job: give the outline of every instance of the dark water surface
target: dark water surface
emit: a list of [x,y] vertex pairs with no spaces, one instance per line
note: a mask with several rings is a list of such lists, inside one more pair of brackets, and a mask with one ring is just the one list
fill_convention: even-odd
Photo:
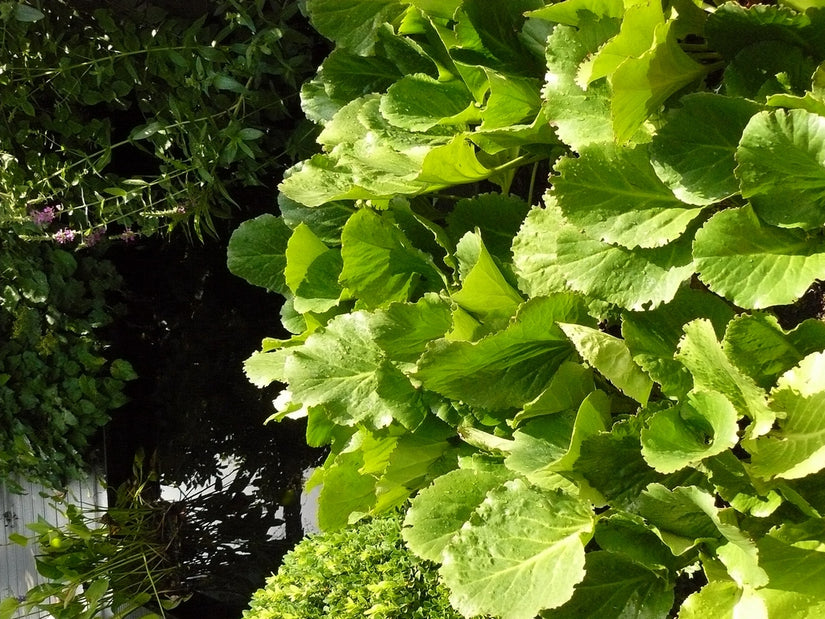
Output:
[[192,245],[179,238],[172,243],[151,239],[113,250],[110,255],[124,279],[126,314],[112,331],[113,354],[131,361],[140,378],[128,387],[132,402],[115,412],[107,431],[107,459],[110,487],[127,480],[137,448],[143,448],[148,455],[156,451],[162,485],[208,488],[183,502],[175,512],[180,521],[180,558],[197,576],[193,600],[173,611],[176,617],[239,618],[251,595],[278,566],[282,555],[302,537],[299,502],[303,471],[320,460],[322,454],[305,446],[303,425],[295,422],[261,425],[271,412],[277,386],[261,391],[248,382],[242,371],[243,360],[259,347],[263,336],[285,336],[279,322],[279,298],[230,274],[225,265],[225,240]]

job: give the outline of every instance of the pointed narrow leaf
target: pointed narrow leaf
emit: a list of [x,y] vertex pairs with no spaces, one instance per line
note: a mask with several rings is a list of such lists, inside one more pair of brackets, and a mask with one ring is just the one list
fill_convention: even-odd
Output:
[[574,344],[580,355],[592,366],[623,392],[643,405],[647,403],[653,384],[649,378],[634,361],[624,341],[599,330],[580,325],[559,323],[561,328]]

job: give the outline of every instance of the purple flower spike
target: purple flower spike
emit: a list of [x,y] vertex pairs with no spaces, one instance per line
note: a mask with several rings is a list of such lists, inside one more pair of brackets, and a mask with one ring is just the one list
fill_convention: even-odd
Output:
[[54,233],[53,237],[56,242],[60,244],[65,244],[70,242],[74,240],[76,235],[74,231],[68,228],[64,228]]
[[39,211],[32,211],[30,214],[31,219],[38,225],[44,225],[49,223],[54,220],[56,215],[53,207],[49,206]]

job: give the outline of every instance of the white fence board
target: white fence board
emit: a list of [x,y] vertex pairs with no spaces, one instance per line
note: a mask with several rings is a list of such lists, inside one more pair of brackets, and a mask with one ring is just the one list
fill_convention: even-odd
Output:
[[[26,527],[27,523],[36,522],[40,515],[52,524],[61,525],[66,520],[53,505],[54,491],[29,483],[21,483],[26,494],[16,494],[9,492],[5,484],[0,481],[0,516],[3,525],[0,529],[0,599],[11,596],[22,597],[32,587],[43,582],[35,567],[34,555],[37,549],[31,546],[23,547],[10,541],[9,535],[15,533],[29,537],[33,533]],[[72,483],[66,490],[70,502],[81,507],[98,508],[106,508],[106,492],[98,480],[98,476],[94,474],[84,480]],[[41,615],[33,614],[26,617],[47,617],[46,613]]]

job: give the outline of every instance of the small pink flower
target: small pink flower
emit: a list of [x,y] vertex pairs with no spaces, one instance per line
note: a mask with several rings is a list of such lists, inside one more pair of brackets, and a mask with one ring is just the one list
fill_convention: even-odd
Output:
[[54,233],[53,237],[56,242],[60,244],[65,244],[70,242],[75,239],[76,233],[72,230],[68,228],[64,228]]
[[48,206],[39,211],[31,211],[30,214],[31,219],[38,225],[43,225],[47,224],[51,222],[55,219],[55,210],[52,206]]
[[91,247],[98,243],[104,236],[106,230],[106,226],[102,226],[94,230],[89,234],[85,236],[83,242],[86,247]]
[[133,243],[137,238],[137,234],[133,231],[128,226],[120,236],[121,240],[127,243]]

